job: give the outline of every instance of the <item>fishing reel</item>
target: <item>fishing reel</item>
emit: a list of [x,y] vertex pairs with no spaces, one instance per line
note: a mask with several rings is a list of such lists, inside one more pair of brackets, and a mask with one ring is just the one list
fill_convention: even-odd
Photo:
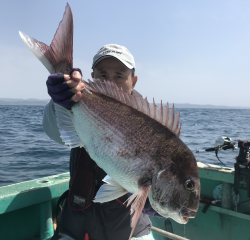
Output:
[[198,149],[197,148],[196,153],[201,152],[208,151],[207,152],[211,151],[232,149],[232,151],[236,152],[237,150],[237,146],[235,146],[235,143],[231,138],[222,136],[218,138],[217,138],[215,142],[215,147],[211,148],[208,148],[202,151],[201,151]]
[[238,151],[237,150],[237,146],[235,146],[235,142],[230,138],[229,137],[225,137],[221,136],[223,137],[219,137],[215,142],[216,147],[215,148],[219,150],[225,150],[230,149],[234,152]]
[[250,199],[250,153],[249,155],[250,149],[250,142],[248,141],[244,141],[238,140],[238,146],[235,146],[235,143],[231,138],[222,136],[218,138],[215,142],[215,147],[213,148],[209,148],[202,151],[197,150],[196,152],[204,152],[215,151],[216,156],[219,161],[226,167],[226,165],[219,159],[218,155],[218,151],[221,150],[225,150],[230,149],[235,152],[236,152],[239,147],[239,153],[237,157],[235,158],[236,162],[234,165],[235,170],[234,185],[234,192],[237,196],[238,192],[239,194],[238,189],[243,189],[247,190],[247,195]]
[[218,151],[223,150],[231,149],[232,151],[236,152],[237,150],[237,146],[235,146],[235,143],[231,138],[222,136],[218,138],[217,138],[215,142],[215,147],[211,148],[208,148],[202,151],[196,150],[196,153],[203,152],[205,151],[208,152],[214,151],[217,158],[226,168],[226,165],[219,159],[218,155]]
[[219,161],[225,166],[225,165],[218,157],[218,151],[223,150],[231,149],[233,152],[237,152],[238,147],[239,149],[239,154],[235,159],[237,164],[244,166],[250,166],[250,142],[248,141],[244,141],[238,140],[238,146],[236,146],[236,144],[231,138],[222,136],[222,137],[217,138],[217,139],[215,142],[215,147],[211,148],[208,148],[202,151],[197,150],[196,153],[205,151],[207,152],[214,151]]

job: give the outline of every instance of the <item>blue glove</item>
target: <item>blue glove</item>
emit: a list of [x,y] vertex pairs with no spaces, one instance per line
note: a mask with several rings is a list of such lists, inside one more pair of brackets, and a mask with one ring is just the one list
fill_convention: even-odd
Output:
[[[64,107],[69,110],[71,109],[71,108],[75,103],[74,101],[70,100],[71,98],[74,94],[70,89],[70,88],[67,83],[66,83],[64,78],[64,74],[60,73],[55,73],[57,74],[51,74],[48,78],[46,82],[48,93],[51,97],[53,101],[54,102]],[[70,71],[70,76],[74,71],[78,71],[82,76],[82,73],[80,69],[78,68],[73,68],[71,72]]]

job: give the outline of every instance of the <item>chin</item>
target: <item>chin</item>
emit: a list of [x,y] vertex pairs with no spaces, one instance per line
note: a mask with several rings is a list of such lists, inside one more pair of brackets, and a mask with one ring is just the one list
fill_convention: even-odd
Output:
[[152,207],[157,213],[166,218],[170,218],[177,222],[177,223],[182,224],[187,224],[189,218],[182,216],[181,217],[180,210],[176,210],[165,207],[166,208],[162,208],[162,206],[158,203],[153,202],[153,203],[150,202]]

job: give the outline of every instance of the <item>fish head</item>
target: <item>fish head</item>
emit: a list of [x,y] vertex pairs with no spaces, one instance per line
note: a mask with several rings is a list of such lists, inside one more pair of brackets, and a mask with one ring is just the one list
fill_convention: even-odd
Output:
[[200,191],[200,181],[198,173],[198,169],[197,164],[195,158],[192,153],[190,155],[191,150],[189,153],[190,156],[185,156],[185,159],[179,159],[179,162],[168,160],[168,165],[164,168],[155,172],[152,181],[152,186],[148,196],[152,207],[162,216],[167,218],[171,218],[177,222],[182,224],[186,224],[190,218],[194,218],[195,217],[199,207]]

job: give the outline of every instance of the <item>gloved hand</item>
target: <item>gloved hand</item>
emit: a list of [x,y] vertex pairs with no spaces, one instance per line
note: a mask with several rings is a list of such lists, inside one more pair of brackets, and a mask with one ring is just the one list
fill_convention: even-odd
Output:
[[83,91],[85,87],[85,84],[81,81],[82,77],[82,73],[80,69],[78,68],[74,68],[70,73],[70,75],[60,73],[52,74],[49,76],[47,82],[46,82],[48,90],[48,93],[51,97],[54,102],[70,110],[73,105],[80,100]]

